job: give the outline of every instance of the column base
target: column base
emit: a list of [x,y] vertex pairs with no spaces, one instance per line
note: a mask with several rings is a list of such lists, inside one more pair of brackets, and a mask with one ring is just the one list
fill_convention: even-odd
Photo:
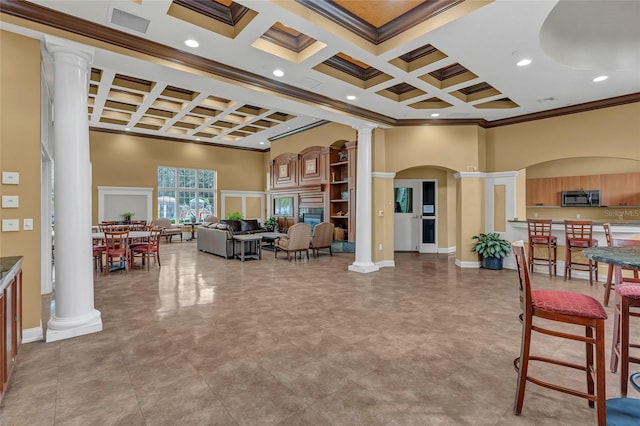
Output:
[[366,273],[374,272],[379,270],[378,266],[371,262],[364,263],[360,263],[354,262],[353,264],[349,265],[348,270],[353,272]]
[[101,312],[95,309],[88,314],[80,316],[68,318],[57,318],[55,316],[48,321],[45,342],[51,342],[66,339],[102,331]]

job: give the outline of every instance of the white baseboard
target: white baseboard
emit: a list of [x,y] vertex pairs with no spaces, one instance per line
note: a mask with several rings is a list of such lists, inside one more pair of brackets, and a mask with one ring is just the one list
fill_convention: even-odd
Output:
[[376,266],[379,268],[386,267],[395,267],[395,263],[394,260],[383,260],[385,261],[376,262]]
[[44,331],[42,326],[42,322],[40,322],[40,326],[26,329],[22,329],[22,343],[29,343],[44,340]]
[[452,246],[454,247],[438,248],[437,253],[440,254],[451,254],[456,252],[456,246]]
[[458,259],[455,260],[455,265],[462,268],[480,268],[481,266],[481,262],[479,261],[462,261]]

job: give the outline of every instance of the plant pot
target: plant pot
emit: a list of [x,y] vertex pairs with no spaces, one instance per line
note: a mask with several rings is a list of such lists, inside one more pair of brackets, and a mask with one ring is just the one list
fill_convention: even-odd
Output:
[[482,260],[482,267],[486,269],[496,270],[500,270],[503,269],[503,258],[489,257],[484,257]]

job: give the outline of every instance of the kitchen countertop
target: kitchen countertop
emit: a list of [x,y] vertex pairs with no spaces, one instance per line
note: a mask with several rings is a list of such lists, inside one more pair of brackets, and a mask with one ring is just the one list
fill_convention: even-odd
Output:
[[20,269],[23,257],[21,256],[15,256],[11,257],[0,257],[0,290],[3,290],[5,285],[11,281],[19,269]]

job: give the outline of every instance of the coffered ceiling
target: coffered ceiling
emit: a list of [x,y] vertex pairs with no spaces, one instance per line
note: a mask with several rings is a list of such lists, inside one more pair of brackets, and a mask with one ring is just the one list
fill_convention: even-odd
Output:
[[[331,121],[353,126],[368,124],[381,127],[435,124],[476,124],[487,127],[579,110],[640,100],[640,35],[633,22],[640,22],[640,2],[606,1],[567,1],[580,9],[581,25],[577,26],[555,15],[556,1],[495,0],[368,1],[350,0],[259,0],[15,1],[1,0],[1,28],[41,39],[46,35],[68,39],[95,48],[90,80],[88,118],[92,128],[261,150],[269,148],[270,142],[290,133]],[[606,34],[619,33],[616,38],[598,38],[599,43],[571,46],[571,52],[582,53],[565,65],[560,28],[575,33],[592,26]],[[612,66],[582,59],[602,56],[606,51]],[[187,39],[198,41],[198,48],[184,45]],[[609,79],[595,84],[592,79],[605,74]],[[531,65],[518,67],[517,61],[531,59]],[[274,70],[282,70],[284,76],[274,76]],[[588,25],[590,18],[599,25]],[[551,28],[541,35],[544,26]]]

